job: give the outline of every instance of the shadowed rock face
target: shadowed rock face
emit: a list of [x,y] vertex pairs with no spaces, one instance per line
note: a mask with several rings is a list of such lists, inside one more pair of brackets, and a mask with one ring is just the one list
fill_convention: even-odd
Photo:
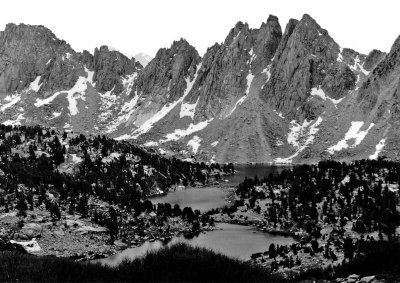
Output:
[[364,67],[367,71],[371,71],[377,64],[385,58],[386,55],[387,54],[378,50],[374,49],[368,54],[365,60]]
[[248,25],[239,22],[230,31],[223,44],[216,44],[207,50],[202,61],[202,67],[197,79],[198,85],[196,84],[189,96],[188,101],[194,103],[198,100],[198,112],[196,112],[196,118],[207,117],[205,118],[210,119],[216,116],[222,118],[227,117],[232,110],[237,100],[249,94],[248,85],[249,78],[260,73],[269,65],[282,36],[281,30],[277,17],[271,16],[267,19],[267,23],[263,23],[260,29],[250,29]]
[[[46,90],[54,90],[60,87],[69,87],[74,84],[75,76],[66,74],[72,73],[72,69],[67,66],[60,67],[60,61],[68,54],[73,57],[75,53],[68,44],[64,41],[57,39],[51,31],[42,26],[36,26],[8,24],[3,32],[0,33],[0,93],[10,93],[16,91],[20,91],[27,87],[39,76],[43,74],[47,75]],[[49,71],[53,66],[56,70]],[[39,82],[42,83],[43,79]]]
[[[335,63],[339,53],[339,47],[329,35],[327,31],[323,29],[308,15],[304,15],[300,22],[291,20],[287,27],[274,61],[272,68],[272,76],[264,91],[266,97],[269,101],[271,106],[276,109],[291,117],[295,117],[299,106],[303,111],[304,118],[313,119],[322,112],[320,108],[315,108],[306,101],[311,88],[321,85],[328,73],[331,76],[336,74],[335,70],[331,70],[333,62]],[[326,85],[330,81],[335,80],[337,85],[338,80],[332,78],[327,80]]]
[[163,48],[158,51],[155,57],[138,76],[134,85],[134,91],[142,94],[142,98],[146,98],[150,96],[163,96],[168,99],[164,102],[172,102],[182,96],[186,87],[185,77],[193,78],[197,66],[200,62],[201,58],[195,48],[189,44],[186,40],[182,39],[173,43],[170,49]]
[[283,33],[277,17],[271,15],[259,28],[250,28],[247,23],[239,22],[229,31],[224,41],[209,47],[203,57],[185,40],[174,41],[169,48],[161,48],[146,67],[107,46],[96,48],[93,55],[87,51],[77,53],[64,41],[60,40],[46,27],[9,24],[0,35],[0,121],[7,124],[36,124],[96,134],[105,134],[121,139],[134,139],[138,142],[174,153],[183,158],[193,158],[200,161],[237,162],[312,162],[330,158],[346,160],[384,154],[396,158],[398,150],[400,112],[399,108],[400,74],[399,61],[400,39],[396,40],[389,54],[373,49],[367,56],[349,48],[343,48],[312,18],[306,14],[300,20],[290,19]]
[[101,46],[100,49],[96,48],[92,60],[89,59],[90,66],[94,69],[94,73],[93,80],[96,84],[96,89],[100,92],[105,92],[110,91],[114,89],[114,94],[120,94],[123,90],[123,85],[121,79],[121,77],[131,74],[137,71],[143,67],[137,62],[133,59],[131,60],[121,53],[117,51],[110,51],[107,46]]

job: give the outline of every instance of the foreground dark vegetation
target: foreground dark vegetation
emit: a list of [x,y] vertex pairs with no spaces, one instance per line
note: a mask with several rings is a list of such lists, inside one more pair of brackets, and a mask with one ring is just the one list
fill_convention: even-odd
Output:
[[14,252],[0,252],[0,281],[40,281],[44,282],[67,281],[147,281],[226,281],[249,282],[263,281],[267,278],[275,279],[260,267],[253,266],[214,252],[201,248],[196,248],[183,244],[178,244],[171,247],[167,247],[157,251],[149,253],[145,256],[131,261],[124,261],[116,267],[109,267],[98,264],[75,262],[70,260],[47,256],[40,257]]
[[357,274],[361,276],[369,276],[373,275],[387,282],[397,282],[400,278],[400,242],[396,240],[391,240],[389,241],[380,241],[369,244],[365,252],[357,255],[353,258],[345,263],[334,268],[326,268],[316,267],[295,275],[293,278],[296,282],[298,280],[315,279],[328,279],[332,280],[336,278],[344,278],[352,274]]
[[321,268],[317,268],[305,271],[290,278],[285,279],[258,266],[239,261],[203,248],[193,247],[183,244],[178,244],[149,253],[143,257],[128,261],[124,261],[115,267],[111,267],[98,264],[77,262],[52,256],[46,256],[38,257],[18,251],[0,251],[0,282],[13,282],[17,281],[64,282],[110,281],[115,282],[129,281],[134,282],[153,281],[169,281],[173,282],[186,281],[199,281],[206,282],[213,281],[246,282],[296,282],[307,279],[326,280],[332,280],[338,277],[344,277],[355,273],[361,276],[375,274],[379,278],[386,279],[386,282],[393,282],[400,277],[400,243],[393,241],[380,243],[371,246],[369,251],[361,256],[357,256],[350,261],[334,270],[328,270]]

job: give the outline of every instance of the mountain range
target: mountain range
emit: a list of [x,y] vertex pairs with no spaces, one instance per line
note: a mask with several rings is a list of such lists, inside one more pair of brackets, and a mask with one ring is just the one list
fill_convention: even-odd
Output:
[[306,14],[300,20],[290,19],[283,31],[277,17],[270,15],[259,28],[250,28],[247,23],[239,22],[229,31],[224,41],[209,47],[203,57],[184,39],[174,41],[170,48],[160,48],[153,59],[143,55],[130,58],[106,46],[97,47],[92,54],[88,51],[77,52],[66,42],[58,38],[46,27],[40,26],[8,24],[0,34],[0,122],[7,125],[40,125],[96,135],[106,135],[121,140],[130,140],[156,150],[165,155],[173,155],[189,160],[212,162],[266,162],[287,163],[316,162],[324,159],[347,160],[383,156],[398,159],[400,124],[399,94],[400,88],[400,37],[396,39],[388,54],[374,49],[367,55],[348,48],[341,47],[310,15]]

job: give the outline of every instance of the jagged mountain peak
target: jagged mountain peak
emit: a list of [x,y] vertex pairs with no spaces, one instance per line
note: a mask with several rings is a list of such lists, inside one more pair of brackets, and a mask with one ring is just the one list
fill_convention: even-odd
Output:
[[95,49],[91,66],[93,66],[94,71],[93,80],[96,84],[96,89],[102,93],[113,90],[117,94],[121,93],[124,87],[122,82],[121,77],[132,74],[142,68],[141,64],[133,58],[131,59],[126,56],[122,53],[116,50],[110,50],[109,46],[104,45],[99,48]]
[[[182,96],[187,85],[186,80],[188,77],[193,78],[194,74],[196,71],[196,66],[200,63],[201,59],[196,49],[191,45],[185,39],[181,38],[180,40],[173,42],[170,48],[160,48],[156,55],[151,61],[139,74],[136,80],[133,88],[135,92],[141,95],[140,104],[148,98],[153,98],[158,97],[162,103],[175,101]],[[153,103],[151,107],[155,107],[158,103]]]
[[[373,51],[366,57],[375,64],[375,67],[373,68],[369,77],[361,86],[357,99],[364,114],[368,114],[375,113],[374,109],[378,107],[382,110],[387,108],[392,103],[397,101],[398,81],[400,74],[400,35],[394,42],[389,53],[385,56],[379,51]],[[384,95],[380,96],[378,95],[382,92]],[[378,116],[383,116],[381,112]],[[372,60],[373,57],[376,60]]]
[[279,28],[282,34],[281,26],[279,22],[279,18],[278,17],[273,15],[269,15],[266,22],[262,22],[261,27],[260,25],[260,30],[265,28],[267,26],[278,28]]
[[323,110],[317,102],[307,100],[310,94],[310,90],[315,87],[318,88],[324,84],[324,80],[328,74],[337,73],[336,68],[332,64],[336,62],[340,49],[339,45],[330,37],[327,31],[320,27],[318,23],[306,13],[300,21],[294,20],[290,20],[287,26],[277,49],[271,69],[271,78],[265,86],[264,91],[264,97],[273,109],[292,119],[315,119]]
[[108,52],[116,54],[116,58],[117,57],[121,58],[122,57],[125,59],[131,60],[135,61],[135,58],[132,56],[127,55],[115,48],[111,46],[107,45],[102,45],[98,48],[95,48],[94,53],[99,52],[101,52],[108,53]]
[[[239,21],[228,32],[224,42],[210,46],[202,59],[191,44],[183,38],[175,41],[167,48],[160,48],[154,58],[143,69],[137,59],[132,59],[108,46],[101,46],[95,49],[93,55],[87,51],[77,53],[59,39],[53,40],[51,32],[35,27],[32,36],[20,36],[28,27],[9,26],[9,34],[0,33],[0,40],[6,43],[0,61],[0,94],[1,119],[5,124],[41,123],[51,126],[110,135],[122,139],[132,139],[179,153],[184,158],[194,155],[201,160],[252,162],[315,160],[346,155],[351,152],[363,157],[373,153],[371,148],[384,143],[381,138],[394,139],[385,127],[393,124],[400,111],[393,101],[398,101],[400,70],[399,66],[400,40],[396,40],[389,55],[374,49],[367,56],[349,48],[343,48],[310,16],[306,14],[299,20],[290,19],[283,32],[278,17],[270,15],[259,28],[250,28],[248,24]],[[20,46],[15,51],[11,46]],[[13,41],[11,45],[5,39]]]
[[303,15],[300,21],[301,22],[303,22],[308,24],[317,25],[319,28],[319,26],[315,19],[310,16],[310,15],[306,13],[304,14]]
[[[76,52],[64,41],[59,39],[48,29],[42,26],[19,24],[8,24],[5,29],[0,35],[1,56],[0,65],[0,93],[8,93],[16,91],[21,91],[26,88],[40,76],[48,71],[49,64],[53,65],[55,61],[62,61],[76,56]],[[71,81],[67,82],[64,78],[65,83],[57,83],[51,84],[56,87],[70,85]],[[39,78],[42,84],[44,78]],[[13,61],[13,65],[8,63]]]
[[277,16],[270,14],[267,19],[267,23],[270,22],[279,22],[279,18]]
[[199,61],[200,57],[195,47],[190,44],[186,39],[182,38],[179,40],[175,40],[169,48],[160,48],[156,54],[156,55],[151,61],[149,65],[145,69],[147,73],[151,65],[159,65],[163,64],[167,62],[174,61],[174,62],[183,60],[187,61],[187,60],[191,61],[193,58]]
[[16,36],[26,36],[30,35],[32,37],[36,37],[36,38],[41,36],[46,35],[54,40],[54,41],[59,40],[50,29],[42,25],[31,25],[22,23],[18,24],[12,23],[8,23],[5,28],[2,32],[10,35],[12,34]]
[[393,53],[400,49],[400,34],[395,40],[391,48],[390,53]]
[[[233,43],[233,41],[239,37],[239,36],[243,38],[247,35],[250,30],[249,25],[246,23],[241,22],[243,21],[238,21],[235,25],[229,32],[224,42],[225,45],[228,46]],[[243,35],[240,34],[243,32]]]
[[174,40],[170,48],[166,49],[174,53],[178,53],[183,50],[189,49],[195,49],[195,47],[190,44],[185,38],[181,38],[178,40]]
[[[394,42],[389,53],[385,57],[383,52],[377,51],[371,51],[368,57],[372,58],[373,57],[377,57],[376,62],[377,60],[379,64],[372,70],[372,74],[375,78],[377,77],[381,77],[385,76],[396,68],[400,65],[400,36],[398,36]],[[373,78],[368,79],[363,86],[363,88],[367,88],[369,86],[370,82]]]
[[323,42],[321,43],[326,44],[331,48],[334,47],[338,52],[339,46],[329,35],[328,31],[322,28],[310,15],[304,14],[302,18],[296,26],[294,33],[299,33],[300,36],[297,39],[305,45],[309,45],[310,48],[313,45],[316,43],[311,41]]

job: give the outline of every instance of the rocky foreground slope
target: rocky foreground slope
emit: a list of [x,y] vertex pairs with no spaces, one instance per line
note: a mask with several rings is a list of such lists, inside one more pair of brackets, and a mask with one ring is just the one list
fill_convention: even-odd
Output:
[[361,158],[376,158],[383,155],[398,159],[399,114],[400,39],[396,40],[388,55],[375,49],[366,55],[348,48],[343,48],[312,18],[306,14],[299,20],[291,19],[283,31],[277,17],[271,16],[257,29],[250,28],[246,23],[239,22],[231,29],[223,42],[213,44],[202,57],[184,38],[174,42],[170,48],[161,48],[144,69],[140,63],[106,46],[96,48],[93,55],[87,51],[76,52],[64,41],[59,39],[46,27],[9,24],[0,34],[0,122],[10,125],[23,124],[31,125],[36,124],[95,134],[106,134],[114,138],[131,140],[188,158],[204,161],[233,162],[310,162],[331,158],[342,160]]

